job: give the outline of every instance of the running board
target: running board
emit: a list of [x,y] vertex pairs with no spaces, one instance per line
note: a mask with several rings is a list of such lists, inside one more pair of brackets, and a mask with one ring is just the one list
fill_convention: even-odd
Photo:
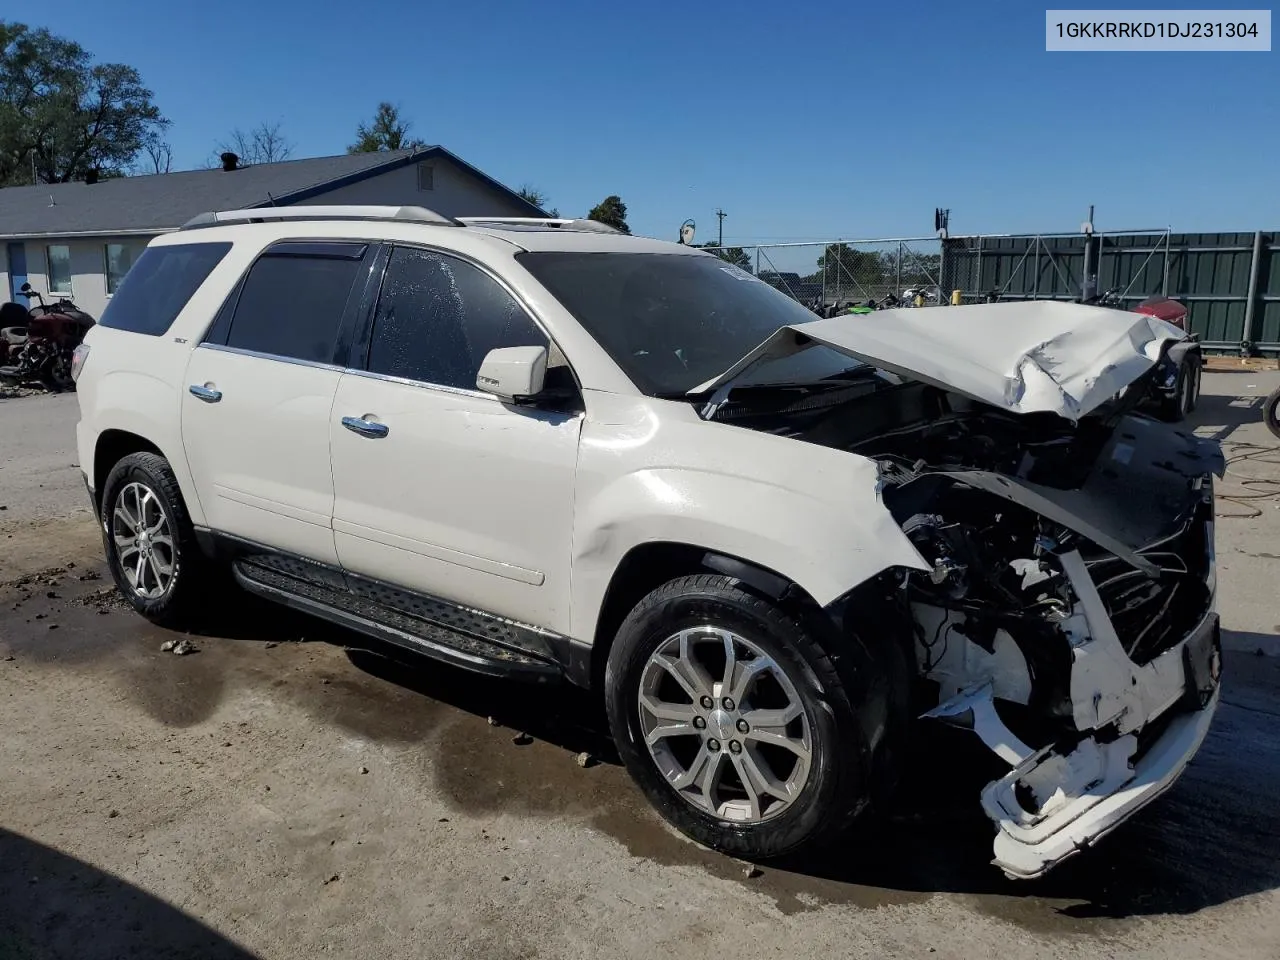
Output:
[[232,566],[236,581],[248,592],[361,633],[481,674],[500,677],[545,682],[560,678],[563,674],[559,664],[502,644],[450,629],[392,608],[351,591],[299,578],[246,558],[234,562]]

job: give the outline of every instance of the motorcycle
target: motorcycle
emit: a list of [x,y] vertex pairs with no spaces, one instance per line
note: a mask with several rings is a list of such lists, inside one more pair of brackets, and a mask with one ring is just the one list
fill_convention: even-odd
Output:
[[25,310],[17,303],[9,302],[0,307],[0,380],[16,383],[37,381],[54,391],[74,389],[74,382],[71,376],[73,352],[96,321],[92,316],[80,309],[70,299],[62,298],[50,305],[40,293],[24,282],[18,294],[39,302]]

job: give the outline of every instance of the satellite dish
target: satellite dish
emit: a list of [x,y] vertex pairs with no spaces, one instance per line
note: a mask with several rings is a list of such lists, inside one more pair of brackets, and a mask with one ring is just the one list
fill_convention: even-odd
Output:
[[679,230],[679,242],[684,245],[692,245],[695,234],[696,224],[692,219],[684,221]]

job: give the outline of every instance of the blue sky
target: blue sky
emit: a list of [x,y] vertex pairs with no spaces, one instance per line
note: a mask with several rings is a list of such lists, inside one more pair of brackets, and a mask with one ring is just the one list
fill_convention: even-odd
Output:
[[725,242],[923,235],[931,232],[934,206],[950,207],[953,233],[1075,230],[1093,202],[1100,230],[1171,225],[1177,231],[1280,229],[1280,73],[1273,53],[1045,53],[1044,6],[1024,2],[826,3],[587,2],[583,0],[344,3],[224,0],[202,3],[61,1],[54,20],[41,21],[33,7],[19,19],[75,38],[99,58],[135,64],[168,118],[177,167],[197,167],[232,127],[279,120],[300,156],[341,153],[380,99],[393,100],[426,141],[444,145],[512,187],[534,183],[564,215],[580,215],[609,193],[623,196],[635,232],[672,238],[684,217],[696,218],[699,241],[715,236],[715,208],[726,210]]

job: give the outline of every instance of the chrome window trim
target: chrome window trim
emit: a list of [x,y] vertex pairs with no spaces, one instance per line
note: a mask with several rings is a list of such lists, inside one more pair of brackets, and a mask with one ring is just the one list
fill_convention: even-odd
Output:
[[202,341],[196,348],[228,353],[258,359],[287,363],[299,366],[309,367],[341,373],[347,372],[347,368],[331,363],[326,363],[281,355],[273,354],[236,347]]
[[456,387],[403,377],[352,368],[345,368],[343,372],[354,376],[386,382],[427,389],[454,395],[485,399],[498,403],[503,402],[496,395],[482,391]]

